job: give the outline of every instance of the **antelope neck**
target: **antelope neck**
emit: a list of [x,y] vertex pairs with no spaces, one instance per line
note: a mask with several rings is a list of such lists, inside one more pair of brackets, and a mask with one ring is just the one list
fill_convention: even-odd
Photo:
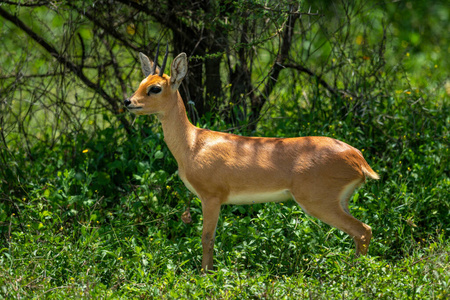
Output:
[[174,105],[170,107],[162,114],[158,114],[158,118],[161,122],[164,134],[164,139],[169,149],[174,156],[177,162],[179,167],[184,166],[183,162],[193,147],[195,135],[196,127],[192,125],[187,117],[185,107],[182,98],[177,91],[177,100]]

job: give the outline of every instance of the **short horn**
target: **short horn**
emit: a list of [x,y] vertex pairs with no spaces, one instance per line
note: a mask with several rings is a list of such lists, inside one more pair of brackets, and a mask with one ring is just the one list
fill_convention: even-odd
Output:
[[158,44],[155,57],[153,64],[153,66],[152,70],[151,75],[154,75],[156,71],[157,64],[158,54],[159,56],[159,51],[160,43],[158,43]]
[[165,55],[163,59],[163,62],[161,66],[159,76],[163,77],[164,71],[166,64],[168,56],[168,42],[166,45],[166,50]]

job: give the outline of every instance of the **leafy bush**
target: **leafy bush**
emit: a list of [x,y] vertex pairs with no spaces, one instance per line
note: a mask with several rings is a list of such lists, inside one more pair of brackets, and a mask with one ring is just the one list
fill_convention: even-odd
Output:
[[[137,117],[128,133],[119,120],[125,115],[100,114],[93,119],[88,115],[83,126],[57,132],[28,129],[41,138],[28,139],[17,132],[6,139],[1,128],[0,168],[0,295],[6,298],[17,297],[82,298],[94,297],[193,298],[232,299],[237,298],[429,298],[448,299],[450,242],[449,163],[449,92],[445,88],[445,61],[439,62],[440,49],[446,46],[437,41],[432,49],[416,40],[428,38],[414,34],[418,13],[406,5],[414,21],[409,31],[403,20],[389,23],[388,30],[400,33],[387,40],[386,52],[379,55],[381,31],[359,33],[358,23],[371,21],[370,26],[380,29],[383,21],[398,18],[399,12],[387,4],[385,12],[378,7],[348,26],[350,37],[345,50],[326,46],[316,53],[320,62],[336,72],[324,73],[323,80],[336,81],[336,87],[353,87],[351,93],[333,93],[322,86],[319,77],[296,73],[293,68],[280,73],[279,80],[290,83],[275,88],[256,129],[250,134],[280,137],[319,135],[337,138],[359,148],[381,177],[380,181],[370,181],[353,195],[350,209],[353,215],[371,226],[374,233],[368,257],[355,258],[351,237],[305,214],[293,201],[245,206],[223,206],[218,226],[215,249],[216,272],[200,277],[202,216],[200,200],[189,193],[177,175],[177,164],[163,142],[163,133],[154,117]],[[210,112],[198,124],[214,129],[229,131],[230,124],[219,114]],[[179,218],[190,202],[193,223],[185,225]],[[431,32],[443,32],[444,24],[433,25],[434,20],[426,19]],[[327,35],[326,24],[316,24],[321,32],[318,42]],[[340,79],[343,72],[353,68],[357,75]],[[234,132],[249,134],[249,128],[244,124]],[[378,74],[373,72],[382,58],[386,59]],[[430,14],[441,4],[437,3],[423,13]],[[366,41],[360,45],[355,41],[359,36]],[[340,24],[340,19],[332,19],[330,25]],[[305,47],[301,42],[293,47]],[[441,11],[438,18],[446,18]]]

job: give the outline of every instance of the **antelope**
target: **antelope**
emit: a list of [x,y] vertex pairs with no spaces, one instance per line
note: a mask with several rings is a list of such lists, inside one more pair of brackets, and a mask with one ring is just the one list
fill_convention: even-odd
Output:
[[158,47],[155,59],[152,63],[146,55],[139,53],[143,73],[145,77],[134,94],[123,102],[128,110],[137,115],[155,114],[162,125],[165,142],[178,163],[179,176],[187,188],[201,200],[203,219],[202,242],[203,253],[202,268],[204,272],[212,270],[215,233],[221,206],[227,204],[239,205],[256,203],[279,202],[292,199],[308,214],[348,234],[353,238],[356,247],[355,256],[367,254],[372,234],[371,227],[355,218],[349,212],[348,201],[355,189],[365,182],[366,178],[379,179],[378,175],[368,164],[359,150],[341,141],[327,137],[313,136],[290,138],[247,137],[199,128],[190,123],[186,114],[186,109],[178,89],[188,70],[187,56],[183,52],[172,61],[170,77],[164,73],[168,52],[168,46],[160,69],[157,67]]

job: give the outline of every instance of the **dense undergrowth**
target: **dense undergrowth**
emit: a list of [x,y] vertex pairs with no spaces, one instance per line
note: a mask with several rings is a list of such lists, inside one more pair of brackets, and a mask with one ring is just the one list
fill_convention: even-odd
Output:
[[[449,82],[439,63],[430,61],[421,45],[404,45],[404,60],[385,67],[375,81],[369,78],[360,88],[368,97],[330,96],[311,77],[310,87],[291,85],[279,89],[267,106],[255,132],[245,132],[245,127],[234,129],[234,133],[250,135],[285,137],[318,135],[337,138],[361,150],[373,169],[380,174],[381,180],[369,181],[354,194],[350,203],[351,213],[374,229],[368,257],[354,258],[354,243],[349,236],[305,214],[293,201],[245,206],[223,206],[217,229],[215,253],[216,272],[200,275],[202,218],[200,200],[189,193],[177,175],[176,163],[163,141],[163,133],[154,117],[140,117],[135,120],[131,134],[127,134],[116,119],[104,113],[101,126],[86,132],[64,133],[56,144],[36,143],[24,146],[19,143],[6,143],[0,149],[2,165],[0,187],[0,298],[69,298],[264,299],[375,299],[448,299],[450,287],[450,226],[449,131],[450,125]],[[209,114],[197,125],[223,131],[230,131],[222,119]],[[190,203],[193,221],[185,225],[179,217]],[[293,89],[304,96],[292,100]],[[292,74],[286,71],[279,76],[284,81]]]
[[[449,110],[445,101],[420,95],[420,105],[416,105],[417,99],[407,93],[401,93],[374,104],[373,116],[378,122],[349,115],[344,119],[335,118],[331,106],[311,114],[301,113],[302,108],[288,102],[268,113],[257,134],[272,136],[325,135],[340,139],[361,149],[372,166],[381,176],[380,181],[370,181],[355,193],[351,202],[352,214],[372,226],[374,235],[368,258],[355,259],[351,237],[304,214],[292,201],[280,204],[223,207],[217,231],[215,257],[217,272],[205,277],[200,276],[201,250],[200,234],[202,225],[200,201],[188,193],[176,174],[176,164],[163,142],[161,131],[151,119],[139,118],[136,124],[145,133],[128,136],[113,125],[91,137],[67,136],[63,142],[49,151],[36,145],[33,158],[27,158],[19,148],[10,157],[11,169],[20,175],[2,186],[2,197],[9,199],[1,203],[1,232],[3,239],[0,260],[1,293],[4,297],[32,295],[61,297],[110,296],[156,297],[177,298],[183,296],[221,298],[255,297],[259,298],[302,297],[347,297],[351,298],[398,297],[447,298],[450,280],[449,245],[450,215],[448,166]],[[179,218],[191,198],[193,224],[185,225]]]

